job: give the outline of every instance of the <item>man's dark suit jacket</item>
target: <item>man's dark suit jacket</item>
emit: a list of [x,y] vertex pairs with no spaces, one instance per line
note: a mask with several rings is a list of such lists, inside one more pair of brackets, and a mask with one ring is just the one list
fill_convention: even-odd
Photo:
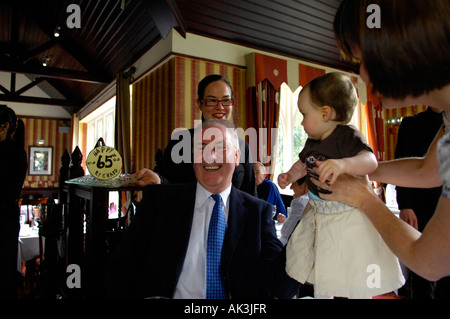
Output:
[[[434,112],[430,107],[426,111],[410,116],[408,116],[403,119],[398,132],[397,146],[395,152],[395,158],[420,157],[425,156],[432,142],[443,123],[442,114]],[[442,187],[428,188],[429,189],[419,188],[409,188],[396,186],[396,191],[398,206],[399,209],[413,209],[418,220],[418,230],[422,232],[434,213],[442,191]]]
[[[164,181],[170,183],[188,183],[196,181],[195,175],[192,163],[193,161],[192,152],[189,154],[190,162],[175,163],[172,159],[171,153],[174,146],[185,138],[183,134],[188,134],[191,142],[191,150],[192,148],[194,133],[194,129],[185,130],[177,132],[169,142],[164,151],[164,155],[156,164],[154,171],[161,175]],[[241,154],[239,166],[235,168],[232,180],[232,184],[237,188],[252,195],[257,196],[254,171],[253,167],[252,156],[247,143],[243,140],[239,139]]]
[[[133,220],[111,258],[107,272],[106,285],[107,294],[111,298],[145,298],[153,296],[173,297],[183,265],[189,241],[194,210],[196,187],[196,183],[182,184],[151,185],[146,188],[142,201]],[[225,280],[231,298],[269,298],[273,296],[280,298],[290,298],[298,290],[299,284],[285,274],[285,252],[276,236],[276,232],[272,218],[272,209],[270,204],[232,187],[230,197],[228,224],[224,241],[222,256]]]

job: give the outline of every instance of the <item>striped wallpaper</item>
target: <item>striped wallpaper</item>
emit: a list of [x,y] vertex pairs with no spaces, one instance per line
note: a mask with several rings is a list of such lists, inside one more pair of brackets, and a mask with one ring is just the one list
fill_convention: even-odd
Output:
[[165,147],[173,127],[173,101],[175,88],[172,83],[174,82],[174,60],[171,59],[159,68],[132,85],[132,157],[131,171],[137,171],[142,168],[148,168],[152,169],[154,165],[154,159],[157,149]]
[[154,157],[158,149],[164,150],[170,138],[172,131],[176,128],[194,128],[194,120],[201,120],[201,113],[196,103],[197,95],[197,85],[204,76],[211,74],[220,74],[228,78],[232,84],[237,104],[233,108],[233,121],[237,127],[248,128],[249,112],[245,106],[246,97],[245,90],[246,68],[180,56],[172,56],[168,61],[132,85],[132,116],[133,120],[132,157],[132,171],[137,171],[142,168],[153,168],[155,164]]
[[63,124],[64,120],[54,119],[43,119],[20,117],[24,122],[25,126],[25,149],[29,158],[29,146],[37,146],[37,140],[44,140],[44,145],[38,145],[41,146],[53,146],[53,168],[51,176],[31,176],[27,175],[24,182],[23,188],[55,188],[59,186],[59,170],[61,166],[61,157],[66,148],[71,153],[72,145],[72,137],[71,133],[59,133],[59,126]]

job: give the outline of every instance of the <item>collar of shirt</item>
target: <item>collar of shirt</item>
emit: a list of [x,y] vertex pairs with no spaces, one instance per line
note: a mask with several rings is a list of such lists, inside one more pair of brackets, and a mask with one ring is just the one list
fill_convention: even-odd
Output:
[[[195,208],[196,211],[206,211],[210,215],[215,202],[213,198],[211,197],[212,193],[207,190],[199,183],[197,183],[196,193]],[[226,222],[228,220],[229,204],[229,197],[231,190],[231,183],[230,186],[222,192],[218,194],[222,197],[222,209],[224,213],[225,218]],[[209,217],[208,219],[207,225],[209,225]]]

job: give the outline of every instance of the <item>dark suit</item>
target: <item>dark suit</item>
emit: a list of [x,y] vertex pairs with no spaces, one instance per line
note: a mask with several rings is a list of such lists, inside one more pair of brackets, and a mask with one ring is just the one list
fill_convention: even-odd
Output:
[[[443,123],[442,114],[434,112],[430,107],[426,111],[410,116],[404,118],[399,129],[396,149],[395,154],[395,158],[419,157],[425,156],[436,135]],[[417,217],[418,225],[418,229],[421,233],[434,214],[442,191],[442,187],[428,188],[409,188],[396,186],[398,209],[412,209]],[[411,297],[414,299],[449,299],[450,293],[450,277],[445,277],[435,283],[425,279],[411,271],[410,273],[411,283]]]
[[[410,116],[404,118],[399,128],[396,148],[395,153],[395,158],[421,157],[425,156],[432,142],[443,123],[442,114],[435,112],[429,108],[426,111]],[[397,196],[397,200],[399,209],[413,209],[418,219],[418,229],[421,233],[434,213],[443,187],[437,187],[428,189],[420,188],[409,188],[396,186]]]
[[[180,131],[174,134],[173,139],[170,140],[164,151],[164,154],[161,160],[157,162],[154,171],[162,176],[164,181],[170,183],[188,183],[196,180],[192,163],[193,161],[192,154],[189,154],[190,162],[186,163],[185,162],[177,163],[173,161],[171,156],[172,150],[176,144],[183,140],[183,134],[188,133],[191,140],[191,150],[194,136],[194,129],[190,129],[188,130]],[[233,175],[232,184],[237,188],[252,195],[257,196],[254,172],[252,158],[248,145],[244,140],[239,139],[241,154],[240,162]],[[180,154],[181,157],[184,154]]]
[[[112,257],[107,274],[107,292],[111,298],[143,298],[153,296],[161,296],[172,298],[182,269],[189,241],[193,217],[196,191],[196,183],[192,184],[180,184],[152,185],[146,188],[143,200],[130,226]],[[272,215],[271,205],[232,187],[231,191],[228,222],[222,254],[222,265],[226,285],[231,298],[270,298],[269,290],[279,298],[291,297],[298,290],[299,284],[287,276],[284,270],[285,264],[285,256],[282,252],[282,245],[277,238]]]

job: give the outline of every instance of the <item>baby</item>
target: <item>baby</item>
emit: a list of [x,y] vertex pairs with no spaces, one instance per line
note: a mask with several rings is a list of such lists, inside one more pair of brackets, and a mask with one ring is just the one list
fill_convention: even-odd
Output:
[[[301,221],[294,231],[287,245],[287,255],[286,270],[289,275],[301,283],[308,282],[314,285],[315,298],[329,298],[335,296],[351,298],[368,298],[395,290],[404,285],[404,279],[397,259],[385,244],[369,220],[357,209],[339,202],[325,201],[320,198],[320,193],[328,193],[328,189],[321,189],[311,182],[311,178],[316,178],[330,186],[342,174],[367,175],[377,168],[377,160],[362,134],[355,127],[348,125],[358,101],[355,88],[349,77],[338,73],[328,73],[311,81],[302,89],[298,101],[298,107],[303,117],[302,124],[308,136],[305,146],[299,155],[299,159],[288,172],[280,174],[278,181],[279,186],[283,188],[306,174],[310,199]],[[380,270],[376,281],[372,283],[371,269]]]

